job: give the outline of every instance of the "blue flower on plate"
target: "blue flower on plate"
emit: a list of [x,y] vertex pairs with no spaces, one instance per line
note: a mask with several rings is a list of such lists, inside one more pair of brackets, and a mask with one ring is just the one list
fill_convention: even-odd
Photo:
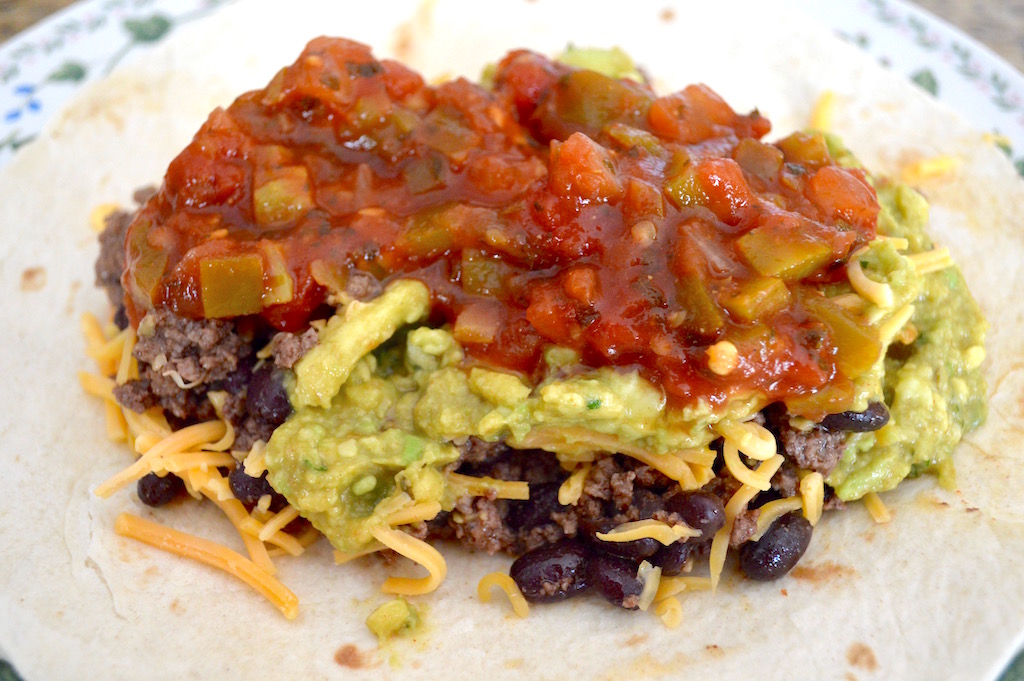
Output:
[[25,99],[19,107],[8,110],[5,115],[4,120],[9,123],[19,120],[26,111],[34,113],[40,111],[42,107],[42,103],[35,97],[37,90],[37,86],[28,84],[22,84],[14,87],[14,94]]

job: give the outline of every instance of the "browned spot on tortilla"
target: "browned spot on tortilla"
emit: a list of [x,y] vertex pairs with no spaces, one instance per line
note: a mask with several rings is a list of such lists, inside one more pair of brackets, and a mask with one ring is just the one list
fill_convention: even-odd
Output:
[[660,20],[667,23],[672,22],[675,18],[675,13],[674,9],[670,7],[666,7],[660,12],[659,16]]
[[359,647],[354,644],[347,644],[340,647],[335,653],[334,659],[338,665],[352,669],[360,669],[367,666],[367,661],[364,653]]
[[856,571],[851,567],[839,564],[832,561],[825,561],[816,564],[796,566],[789,574],[794,578],[803,581],[808,581],[814,583],[821,583],[835,579],[842,579],[852,577],[856,575]]
[[28,267],[22,272],[20,282],[20,290],[24,292],[32,292],[40,290],[46,285],[46,272],[44,268],[40,266]]
[[724,650],[720,646],[716,644],[710,644],[705,646],[706,651],[711,655],[715,657],[720,657],[724,654]]
[[870,672],[875,671],[878,667],[877,660],[873,651],[870,647],[861,642],[855,642],[849,646],[847,653],[847,659],[850,665],[864,670]]
[[788,597],[788,593],[787,589],[783,588],[781,589],[780,590],[780,594],[785,597]]
[[179,612],[183,610],[181,606],[180,601],[176,598],[170,602],[169,609],[173,612]]
[[980,509],[976,507],[968,507],[964,510],[968,513],[975,513],[980,511]]
[[521,669],[525,664],[525,660],[522,658],[513,658],[505,661],[504,666],[509,669]]
[[844,677],[845,681],[858,681],[858,678],[851,672],[847,672]]
[[72,315],[74,311],[74,298],[77,293],[81,289],[82,283],[80,280],[73,280],[69,288],[69,294],[64,310],[66,315]]
[[638,633],[640,634],[635,634],[626,639],[623,644],[624,646],[629,647],[635,646],[644,643],[649,637],[649,635],[645,633]]

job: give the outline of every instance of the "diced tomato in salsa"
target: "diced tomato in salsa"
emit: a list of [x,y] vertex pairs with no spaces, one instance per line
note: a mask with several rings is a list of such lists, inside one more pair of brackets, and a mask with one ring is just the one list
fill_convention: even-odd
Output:
[[[649,86],[563,65],[527,51],[510,52],[496,67],[491,90],[461,79],[431,87],[417,74],[396,62],[377,60],[365,45],[321,37],[268,85],[211,114],[190,145],[172,162],[159,193],[142,208],[127,239],[126,306],[135,324],[152,307],[166,307],[190,318],[248,316],[280,329],[299,330],[321,311],[330,286],[343,285],[354,268],[386,281],[410,276],[426,283],[435,295],[434,322],[450,324],[474,360],[536,376],[542,371],[542,348],[550,343],[573,348],[587,365],[636,367],[676,404],[721,403],[734,395],[758,392],[771,402],[811,393],[828,385],[846,385],[871,357],[840,346],[847,335],[842,317],[813,299],[815,282],[829,281],[855,249],[874,238],[878,207],[874,192],[860,171],[838,167],[819,137],[800,133],[773,145],[759,141],[771,127],[759,113],[738,114],[708,87],[699,84],[660,98]],[[731,340],[742,355],[736,370],[722,376],[708,370],[705,350],[717,341]]]

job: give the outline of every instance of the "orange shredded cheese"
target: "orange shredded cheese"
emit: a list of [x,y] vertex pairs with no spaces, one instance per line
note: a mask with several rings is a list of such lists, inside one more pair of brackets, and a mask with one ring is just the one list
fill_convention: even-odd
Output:
[[803,477],[800,482],[801,505],[803,509],[803,514],[812,526],[816,525],[822,514],[824,501],[824,482],[822,474],[818,472],[812,472]]
[[267,541],[275,534],[297,518],[299,514],[297,509],[289,505],[278,513],[264,525],[258,534],[259,541]]
[[752,421],[738,423],[730,422],[718,422],[713,428],[724,438],[732,441],[734,447],[750,458],[760,461],[766,460],[777,454],[777,445],[774,435],[764,427]]
[[830,90],[824,90],[816,101],[811,113],[810,120],[810,128],[820,131],[827,132],[833,128],[836,108],[836,97],[834,92]]
[[865,506],[876,523],[883,524],[891,521],[891,514],[877,493],[871,492],[865,494],[863,499]]
[[750,541],[759,541],[777,519],[786,514],[793,511],[800,510],[803,506],[803,501],[799,496],[774,500],[759,507],[759,511],[757,521],[757,528],[754,534],[750,537]]
[[276,574],[276,568],[271,560],[264,543],[245,530],[244,521],[250,518],[241,502],[236,499],[221,499],[215,494],[203,488],[202,493],[214,503],[228,518],[240,536],[253,563],[271,575]]
[[404,532],[390,528],[378,527],[371,531],[372,536],[383,545],[424,567],[430,573],[427,577],[415,579],[409,578],[389,577],[382,586],[383,592],[401,595],[420,595],[432,592],[440,585],[447,573],[446,563],[442,555],[434,548],[425,542],[415,538]]
[[417,523],[430,521],[434,518],[441,512],[442,508],[441,504],[436,501],[429,501],[427,502],[420,502],[389,514],[386,518],[387,524],[393,526]]
[[596,537],[602,541],[615,542],[626,542],[646,538],[652,538],[665,545],[669,545],[684,538],[690,538],[699,536],[701,531],[690,528],[684,523],[672,525],[653,519],[625,522],[606,533],[596,533]]
[[658,590],[654,600],[659,601],[674,596],[684,591],[707,591],[712,589],[711,579],[704,577],[680,576],[673,577],[662,577],[660,581]]
[[223,422],[218,420],[191,425],[174,432],[152,446],[130,466],[124,469],[96,488],[95,495],[105,499],[122,487],[137,480],[153,470],[155,464],[160,464],[161,457],[182,452],[205,443],[215,442],[223,436],[225,429]]
[[[723,526],[713,537],[709,558],[709,565],[712,590],[716,590],[725,561],[730,536],[737,516],[761,490],[757,487],[744,484],[730,499],[725,508],[726,521]],[[777,454],[772,458],[760,463],[756,472],[762,478],[769,481],[783,463],[783,456]]]
[[194,560],[214,567],[237,577],[266,598],[290,620],[298,615],[298,600],[294,593],[257,565],[236,552],[214,542],[155,523],[127,513],[122,513],[116,518],[114,530],[117,534],[135,539],[167,552]]
[[454,473],[448,473],[446,476],[448,485],[452,492],[457,496],[467,495],[472,496],[485,496],[493,492],[495,498],[517,500],[529,500],[529,485],[524,481],[508,481],[487,477],[477,477]]
[[592,464],[589,462],[585,462],[578,465],[570,476],[560,486],[558,492],[558,503],[564,506],[576,505],[583,492],[586,479],[589,474]]
[[529,613],[529,606],[516,582],[509,575],[499,572],[493,572],[482,577],[478,583],[477,592],[479,600],[485,603],[491,602],[491,592],[493,587],[498,587],[505,593],[511,604],[513,611],[518,618],[526,618]]
[[682,622],[683,617],[681,604],[678,598],[671,596],[659,601],[655,609],[655,613],[668,628],[673,629],[677,628]]

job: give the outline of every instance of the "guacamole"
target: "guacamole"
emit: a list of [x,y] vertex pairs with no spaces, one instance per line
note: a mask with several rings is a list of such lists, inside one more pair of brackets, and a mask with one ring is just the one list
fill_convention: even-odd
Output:
[[[987,324],[956,266],[919,276],[911,271],[900,275],[907,284],[901,288],[916,291],[911,327],[916,335],[906,343],[894,342],[885,357],[882,387],[891,418],[888,424],[879,431],[851,434],[842,460],[827,480],[842,500],[858,499],[867,493],[893,489],[903,478],[930,470],[949,472],[951,452],[964,435],[982,424],[986,413],[986,384],[978,368],[984,358],[984,340]],[[904,185],[884,184],[878,187],[880,205],[879,233],[908,240],[910,254],[931,250],[933,244],[925,232],[929,209],[923,197]]]

